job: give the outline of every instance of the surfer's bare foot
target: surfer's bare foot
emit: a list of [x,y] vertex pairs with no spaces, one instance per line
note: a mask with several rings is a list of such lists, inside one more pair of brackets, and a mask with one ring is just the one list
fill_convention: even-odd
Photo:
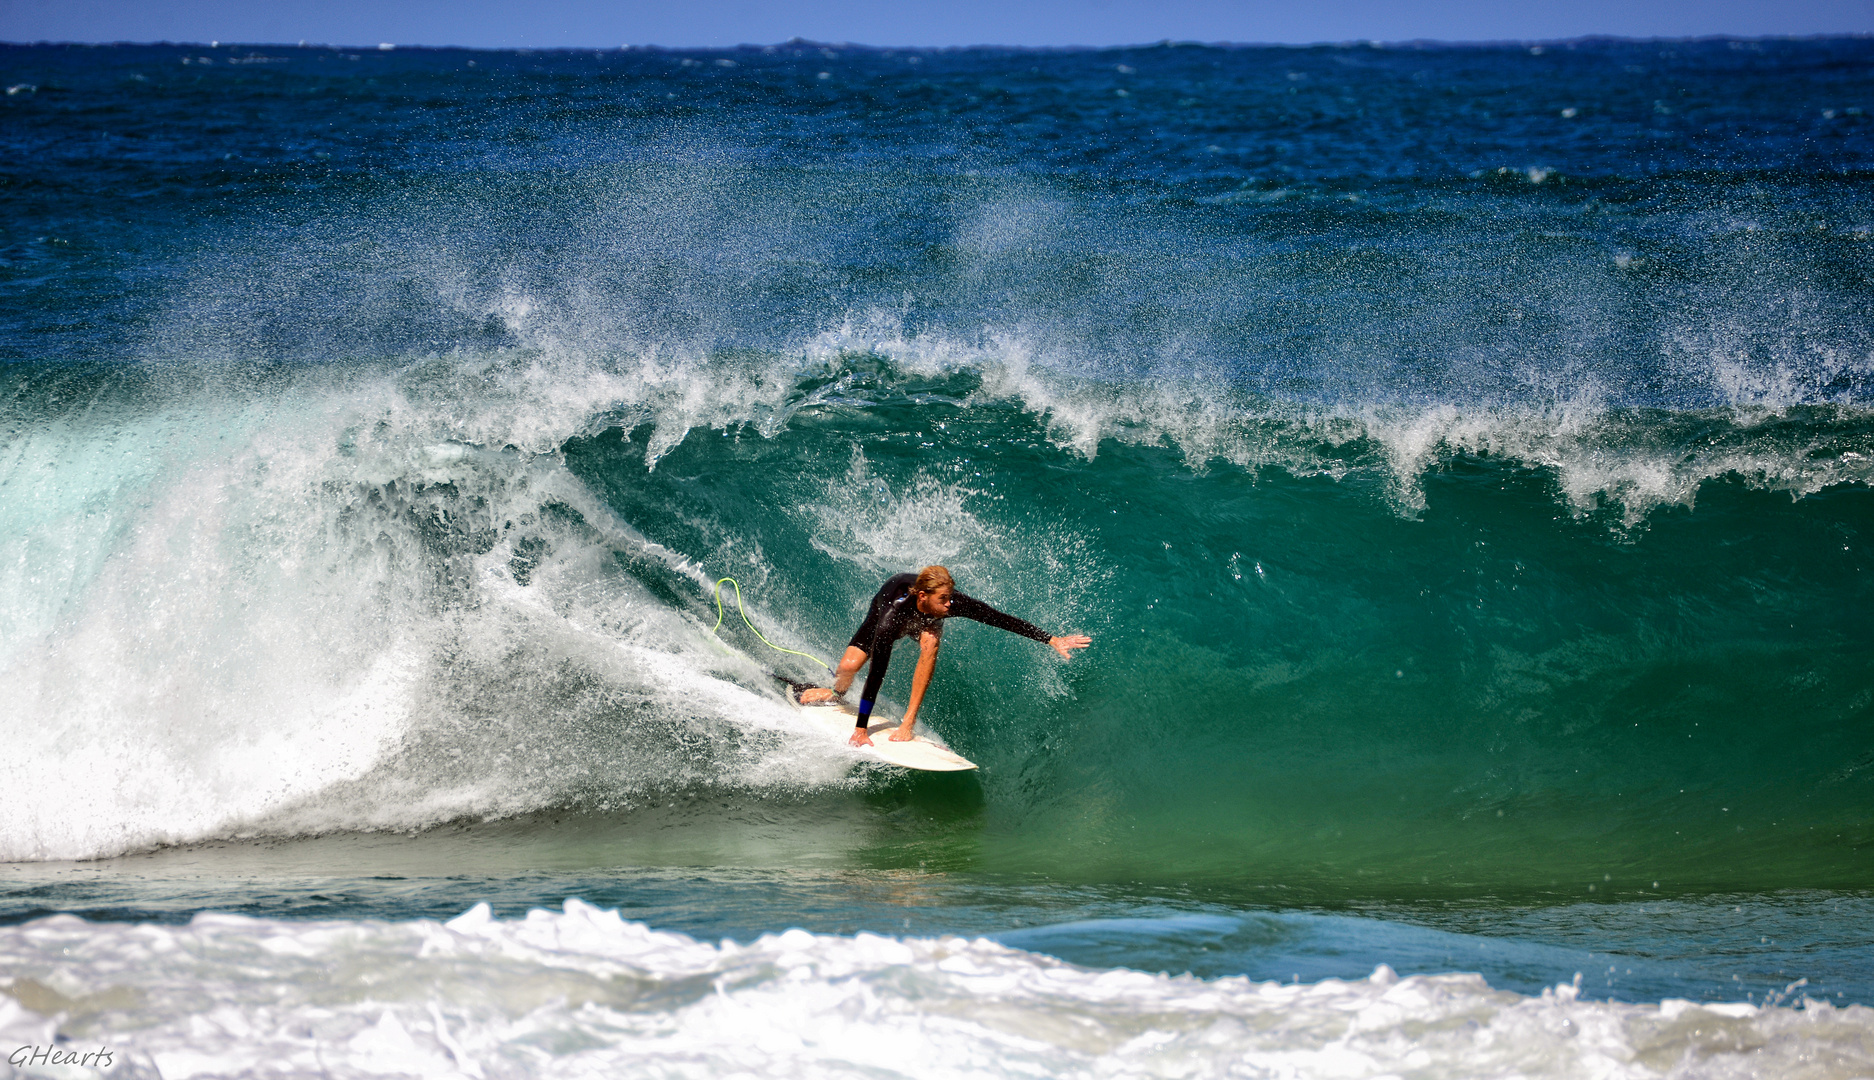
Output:
[[849,740],[849,745],[855,747],[868,746],[873,745],[867,730],[863,728],[856,728]]
[[890,741],[911,741],[915,739],[914,731],[910,728],[905,727],[901,727],[897,729],[894,729],[890,736]]
[[819,703],[833,700],[838,696],[832,689],[820,687],[811,687],[801,691],[798,696],[798,700],[803,704]]

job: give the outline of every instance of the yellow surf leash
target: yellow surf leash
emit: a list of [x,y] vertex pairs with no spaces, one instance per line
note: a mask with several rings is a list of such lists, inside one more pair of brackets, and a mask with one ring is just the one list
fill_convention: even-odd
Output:
[[711,630],[713,637],[723,622],[724,611],[721,599],[721,585],[726,582],[734,586],[739,613],[750,630],[765,644],[779,652],[806,657],[828,670],[832,670],[828,664],[811,654],[781,647],[771,642],[755,627],[746,614],[743,604],[739,583],[729,576],[715,581],[715,597],[718,610],[718,620]]

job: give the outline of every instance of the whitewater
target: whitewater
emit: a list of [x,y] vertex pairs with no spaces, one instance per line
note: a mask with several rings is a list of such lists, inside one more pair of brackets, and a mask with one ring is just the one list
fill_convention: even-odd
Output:
[[[718,946],[624,920],[572,899],[561,912],[534,911],[521,921],[497,922],[482,904],[445,923],[291,923],[202,914],[185,927],[96,927],[69,916],[40,921],[6,941],[9,964],[83,953],[54,985],[16,981],[0,1018],[8,1038],[25,1046],[106,1047],[131,1022],[137,1050],[117,1053],[105,1073],[120,1076],[323,1075],[513,1076],[638,1074],[668,1076],[1384,1076],[1850,1076],[1865,1068],[1874,1012],[1803,1000],[1800,1008],[1665,1000],[1655,1007],[1586,1002],[1571,982],[1529,997],[1493,990],[1476,974],[1400,977],[1382,963],[1366,979],[1284,984],[1083,968],[981,939],[817,936],[798,929]],[[63,1033],[29,1009],[65,1018]],[[206,990],[216,1003],[204,1016],[198,1001]]]

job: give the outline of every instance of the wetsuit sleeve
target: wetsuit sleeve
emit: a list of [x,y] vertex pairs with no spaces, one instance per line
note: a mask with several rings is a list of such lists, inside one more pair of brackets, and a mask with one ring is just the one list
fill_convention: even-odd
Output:
[[907,614],[902,610],[891,606],[877,621],[868,652],[869,669],[861,693],[856,726],[862,729],[867,727],[890,660],[892,648]]
[[953,597],[948,616],[966,618],[1029,638],[1042,643],[1048,643],[1052,636],[1029,622],[1002,612],[979,600],[957,592]]

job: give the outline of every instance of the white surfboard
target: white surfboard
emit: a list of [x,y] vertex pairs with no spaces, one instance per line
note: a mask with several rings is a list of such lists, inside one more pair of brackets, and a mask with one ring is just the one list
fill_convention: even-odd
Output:
[[[901,767],[926,771],[963,771],[978,769],[976,764],[920,734],[908,741],[896,742],[889,740],[889,733],[898,726],[897,722],[875,719],[867,730],[873,742],[871,747],[856,747],[858,753]],[[845,743],[852,735],[857,715],[856,709],[845,703],[800,705],[796,691],[790,687],[788,694],[804,717],[814,726]]]

